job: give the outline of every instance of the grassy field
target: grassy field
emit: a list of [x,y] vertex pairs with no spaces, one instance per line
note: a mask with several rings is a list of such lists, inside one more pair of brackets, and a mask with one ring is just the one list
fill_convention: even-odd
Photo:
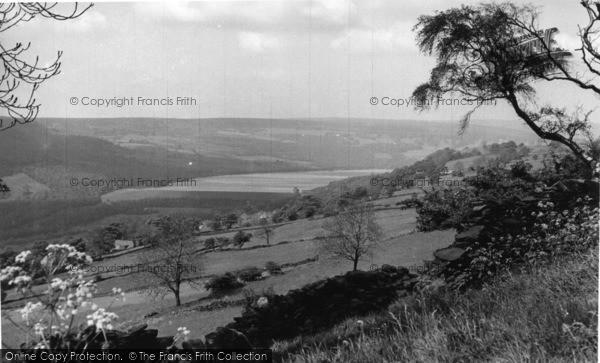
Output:
[[[325,219],[303,219],[276,228],[270,248],[253,249],[253,247],[266,245],[265,241],[255,236],[240,250],[231,246],[223,251],[210,252],[202,256],[206,275],[211,275],[250,266],[263,267],[267,261],[275,261],[281,264],[299,261],[314,256],[315,247],[312,239],[321,235],[321,225]],[[129,253],[112,258],[94,262],[87,268],[86,277],[91,277],[102,271],[112,271],[100,273],[103,279],[98,285],[100,295],[106,294],[114,287],[119,287],[125,290],[134,290],[143,287],[143,283],[135,273],[139,257],[138,253]],[[389,209],[375,212],[376,217],[383,230],[385,239],[396,237],[411,232],[416,226],[415,222],[416,214],[414,210]],[[204,249],[204,240],[208,237],[196,237],[198,250]],[[232,238],[235,232],[226,232],[209,237],[223,237]],[[7,298],[11,300],[16,297],[15,292],[10,291]],[[41,292],[44,286],[36,286],[33,291]],[[277,246],[276,244],[288,241],[293,243]],[[257,231],[249,230],[249,233],[257,234]]]
[[[401,238],[392,238],[383,242],[375,253],[373,257],[359,263],[359,269],[368,270],[373,263],[379,266],[386,264],[408,267],[413,270],[418,266],[422,266],[422,261],[431,258],[431,254],[434,250],[447,246],[454,235],[454,231],[439,231],[423,234],[416,234],[406,235]],[[300,288],[305,285],[314,282],[349,271],[352,267],[349,262],[326,259],[321,260],[294,268],[287,271],[282,275],[272,276],[264,280],[248,283],[244,289],[258,292],[270,289],[279,294],[283,294],[292,289]],[[241,308],[229,308],[221,310],[206,312],[194,312],[194,319],[182,320],[181,316],[188,316],[191,309],[185,308],[181,309],[173,309],[155,318],[148,320],[140,320],[161,331],[170,329],[172,321],[181,321],[199,337],[213,331],[215,326],[223,325],[230,321],[241,312]],[[121,317],[133,317],[125,323],[129,325],[140,322],[136,317],[139,313],[129,315],[122,311]],[[243,291],[239,291],[228,299],[243,298]],[[167,297],[172,305],[172,297]],[[189,296],[188,300],[194,298],[196,296]],[[148,311],[147,307],[144,311]]]
[[[99,306],[108,306],[112,303],[111,310],[119,315],[121,324],[125,327],[141,322],[146,322],[152,327],[158,328],[162,335],[172,334],[178,326],[185,325],[200,337],[211,331],[217,326],[225,324],[240,313],[241,308],[230,308],[207,312],[194,312],[193,302],[200,300],[210,302],[209,294],[206,290],[184,286],[182,290],[182,300],[184,304],[192,302],[192,307],[173,308],[174,300],[173,295],[167,295],[162,299],[151,299],[143,290],[143,282],[136,273],[124,275],[112,273],[113,277],[98,282],[99,295],[105,294],[115,286],[127,291],[126,300],[113,302],[111,296],[101,296],[95,299]],[[292,242],[264,248],[251,248],[258,245],[264,245],[264,241],[254,238],[241,249],[219,251],[203,254],[204,272],[208,276],[251,266],[263,267],[267,261],[275,261],[280,264],[297,262],[317,255],[317,250],[313,238],[319,235],[322,219],[310,220],[304,219],[277,228],[273,242],[274,244],[286,241]],[[360,262],[359,269],[369,269],[372,264],[383,264],[400,265],[414,268],[422,264],[422,260],[430,258],[433,251],[449,244],[455,234],[452,230],[422,234],[408,234],[415,228],[415,211],[411,210],[388,209],[376,212],[376,217],[384,232],[384,239],[372,258]],[[276,293],[285,293],[291,289],[299,288],[307,284],[348,271],[352,266],[347,262],[325,259],[287,270],[285,274],[272,276],[264,280],[250,283],[244,288],[259,291],[272,287]],[[136,254],[132,253],[93,263],[94,268],[136,264]],[[12,325],[3,319],[3,331],[8,332],[13,331]],[[244,291],[240,290],[227,298],[240,299]],[[142,317],[153,312],[161,312],[158,316],[146,319]],[[3,306],[7,308],[22,305],[24,301],[17,301],[12,304]],[[10,315],[17,320],[19,319],[15,310],[9,310]],[[203,247],[203,238],[199,238],[199,248]],[[190,314],[194,314],[195,319],[185,318]],[[35,289],[40,292],[44,287],[40,286]],[[15,298],[11,291],[9,298]],[[223,234],[231,236],[233,232]],[[106,277],[112,274],[102,274]]]
[[[384,242],[371,259],[359,263],[359,269],[368,270],[372,264],[382,265],[387,264],[398,266],[404,266],[413,269],[417,266],[422,266],[423,259],[430,259],[434,250],[447,246],[454,235],[454,231],[439,231],[423,234],[411,234],[398,239],[393,238]],[[333,276],[345,273],[351,269],[351,264],[346,261],[338,261],[326,259],[294,268],[281,275],[273,276],[264,280],[250,283],[243,289],[252,290],[258,292],[270,289],[279,294],[284,294],[290,290],[300,288],[305,285]],[[193,309],[182,309],[184,313],[179,313],[177,308],[152,320],[141,320],[162,332],[175,331],[178,326],[186,326],[191,330],[193,336],[203,338],[205,334],[214,331],[215,326],[222,326],[233,321],[233,317],[241,315],[241,307],[205,312],[193,312]],[[244,297],[241,291],[229,298],[233,299]],[[191,314],[193,319],[185,318]],[[134,322],[141,322],[134,318]],[[182,324],[177,326],[175,322]]]

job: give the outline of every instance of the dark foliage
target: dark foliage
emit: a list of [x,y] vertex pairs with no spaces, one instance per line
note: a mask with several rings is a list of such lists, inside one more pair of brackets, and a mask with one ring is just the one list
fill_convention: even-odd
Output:
[[260,280],[262,277],[262,271],[260,268],[252,266],[253,267],[248,267],[240,270],[236,272],[236,274],[240,280],[244,282],[248,282]]
[[252,234],[243,232],[244,231],[238,231],[233,237],[233,245],[241,249],[246,242],[250,241]]
[[410,202],[416,206],[417,215],[417,228],[421,231],[429,231],[437,229],[457,228],[462,220],[466,217],[476,200],[482,199],[507,198],[526,195],[534,190],[541,183],[530,173],[531,165],[523,162],[517,162],[509,170],[500,161],[494,161],[490,167],[478,167],[474,176],[468,177],[462,181],[469,187],[457,189],[440,189],[429,192],[421,199]]
[[216,246],[216,242],[215,238],[211,237],[209,238],[208,238],[204,241],[204,245],[206,248],[214,250]]
[[271,274],[277,274],[282,273],[281,268],[281,266],[275,262],[271,261],[269,261],[265,263],[265,269]]
[[157,213],[156,208],[196,208],[200,205],[216,206],[211,210],[197,212],[197,218],[211,218],[216,212],[233,210],[239,208],[241,201],[247,201],[259,208],[266,210],[276,208],[282,205],[286,197],[282,195],[270,193],[235,193],[203,192],[179,198],[158,198],[107,203],[103,203],[98,199],[74,200],[53,200],[13,201],[0,203],[0,231],[0,239],[29,237],[39,235],[44,235],[48,238],[61,237],[79,226],[90,224],[107,217],[114,215],[145,215]]
[[302,195],[298,194],[293,197],[282,207],[276,211],[272,218],[274,223],[279,223],[287,220],[292,221],[301,218],[308,218],[314,216],[315,214],[322,213],[323,207],[322,201],[317,197],[310,195]]
[[220,275],[212,277],[205,285],[206,289],[212,292],[225,292],[235,290],[244,286],[243,282],[239,281],[237,276],[231,272],[227,272],[227,273]]

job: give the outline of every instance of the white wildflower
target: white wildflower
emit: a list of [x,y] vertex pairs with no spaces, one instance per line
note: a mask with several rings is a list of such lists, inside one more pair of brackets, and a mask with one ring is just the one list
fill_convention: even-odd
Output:
[[32,280],[32,278],[30,276],[26,275],[20,275],[16,277],[13,280],[9,281],[9,285],[16,285],[27,284],[31,282]]
[[53,278],[51,282],[50,286],[52,289],[65,290],[69,287],[69,283],[67,281],[63,280],[60,278]]
[[40,323],[36,323],[34,326],[34,330],[35,334],[43,337],[44,335],[44,333],[47,328],[48,327]]
[[260,308],[266,307],[269,303],[267,297],[260,297],[257,302],[257,306]]
[[88,326],[95,325],[97,329],[102,330],[107,329],[112,330],[113,328],[112,322],[119,317],[116,314],[111,312],[107,312],[104,308],[101,308],[89,315],[87,315],[88,322]]
[[7,266],[7,267],[1,270],[0,273],[0,281],[10,280],[16,275],[22,271],[21,267],[15,266]]
[[42,303],[40,302],[34,303],[30,302],[26,302],[28,303],[21,309],[19,311],[23,320],[28,321],[30,316],[38,309],[42,307]]
[[28,257],[29,256],[31,255],[31,251],[27,250],[20,253],[15,257],[15,261],[18,263],[24,263]]

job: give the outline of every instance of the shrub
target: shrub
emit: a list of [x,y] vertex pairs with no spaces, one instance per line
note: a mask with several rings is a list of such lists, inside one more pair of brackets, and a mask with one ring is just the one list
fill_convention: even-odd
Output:
[[249,267],[239,270],[237,273],[237,277],[238,275],[239,279],[245,282],[248,282],[260,280],[262,277],[262,270],[257,267],[251,266],[253,267]]
[[467,216],[475,199],[502,199],[517,196],[526,196],[531,194],[536,186],[536,179],[529,172],[531,165],[523,162],[517,162],[510,170],[506,169],[502,163],[494,162],[491,166],[484,168],[478,166],[476,176],[467,177],[462,181],[471,187],[458,189],[445,188],[427,192],[421,200],[408,201],[404,202],[408,207],[408,202],[416,206],[417,216],[417,230],[422,231],[428,231],[439,229],[456,228]]
[[305,212],[305,216],[306,218],[310,218],[314,216],[315,215],[317,211],[316,208],[312,207],[308,207]]
[[217,237],[216,240],[215,244],[222,250],[224,247],[228,246],[231,242],[229,238],[225,237]]
[[237,276],[230,272],[220,275],[212,277],[205,285],[206,289],[212,292],[222,292],[234,290],[244,286],[244,283],[238,280]]
[[402,205],[407,208],[414,208],[418,206],[419,205],[419,201],[417,196],[414,196],[410,198],[400,202],[397,202],[396,205]]
[[532,165],[523,161],[524,160],[520,160],[513,164],[510,171],[513,177],[522,179],[528,181],[532,181],[534,177],[530,174],[531,168],[532,170]]
[[572,155],[568,154],[560,158],[552,155],[549,159],[544,158],[542,162],[544,166],[543,168],[533,173],[535,177],[548,185],[554,184],[554,183],[564,179],[574,178],[577,179],[592,179],[593,175],[593,172],[588,165]]
[[442,189],[427,193],[423,199],[412,202],[416,205],[417,217],[417,229],[420,231],[430,231],[440,229],[455,228],[468,214],[472,206],[473,195],[472,191],[465,189],[457,191],[450,189]]
[[209,238],[204,241],[204,245],[206,248],[214,250],[216,246],[216,242],[215,238],[211,238],[213,237]]
[[246,233],[242,231],[239,231],[234,235],[233,240],[233,244],[237,247],[241,249],[242,248],[244,243],[248,242],[251,238],[253,234]]
[[[599,237],[598,224],[598,207],[593,208],[583,203],[569,210],[560,211],[555,209],[553,203],[540,203],[538,210],[532,213],[533,221],[532,226],[523,229],[521,234],[513,235],[509,234],[492,238],[489,242],[475,242],[467,248],[467,252],[476,257],[467,265],[446,266],[444,274],[453,277],[453,285],[460,287],[477,284],[501,271],[517,264],[529,266],[539,263],[545,260],[551,260],[561,255],[581,252],[597,246]],[[519,219],[526,219],[526,216],[520,216]],[[587,196],[585,202],[590,202]],[[513,214],[518,215],[516,209]]]
[[535,188],[534,178],[528,173],[531,167],[528,163],[520,162],[516,163],[511,170],[506,169],[502,163],[497,162],[493,162],[491,166],[485,168],[481,167],[476,168],[476,176],[466,177],[463,182],[475,188],[478,197],[493,198],[505,198],[515,196],[522,196],[530,194]]
[[301,218],[309,218],[322,212],[323,204],[319,198],[311,195],[303,195],[297,194],[288,201],[288,203],[276,211],[272,218],[273,223],[278,223],[287,220],[295,220]]
[[281,268],[281,266],[275,262],[271,261],[267,261],[265,265],[265,269],[271,274],[278,274],[282,273]]
[[323,216],[325,217],[329,217],[337,215],[339,213],[335,210],[328,210],[324,212]]

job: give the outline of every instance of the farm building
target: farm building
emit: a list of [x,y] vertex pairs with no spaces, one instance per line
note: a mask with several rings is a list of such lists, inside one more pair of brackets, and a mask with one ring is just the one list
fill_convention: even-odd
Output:
[[135,247],[135,243],[131,240],[121,240],[117,239],[114,243],[114,249],[118,251],[120,250],[124,250],[126,249]]

